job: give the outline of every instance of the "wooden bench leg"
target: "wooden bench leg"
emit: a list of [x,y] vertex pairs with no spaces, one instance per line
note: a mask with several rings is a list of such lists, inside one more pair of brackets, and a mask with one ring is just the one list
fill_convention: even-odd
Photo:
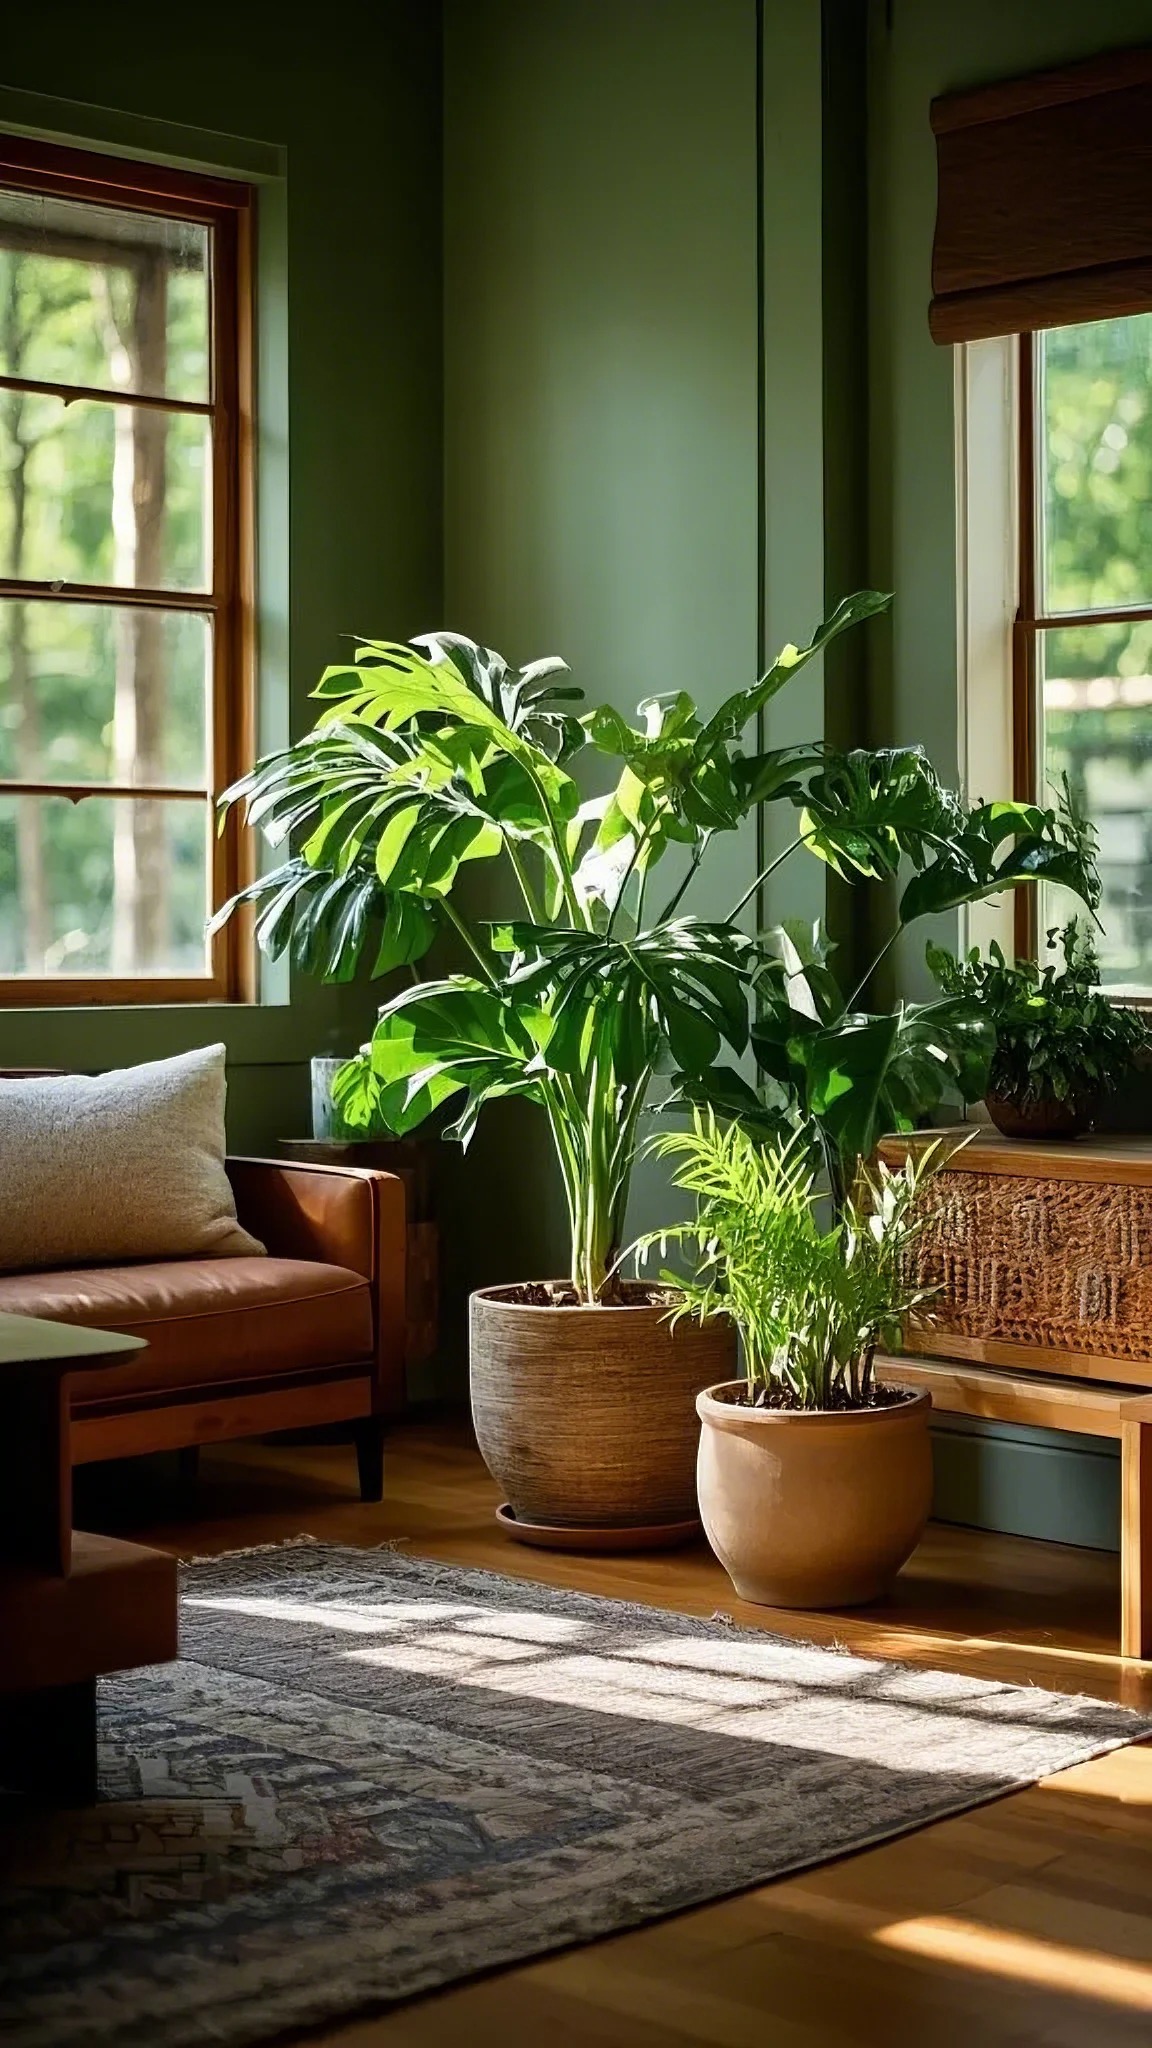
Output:
[[1121,1656],[1134,1659],[1152,1659],[1152,1422],[1125,1419],[1122,1423],[1121,1582]]

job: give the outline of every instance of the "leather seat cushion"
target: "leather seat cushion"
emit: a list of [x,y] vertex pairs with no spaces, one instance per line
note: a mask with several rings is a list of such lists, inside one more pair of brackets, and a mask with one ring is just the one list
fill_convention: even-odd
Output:
[[0,1275],[0,1312],[23,1313],[145,1337],[150,1348],[129,1362],[87,1373],[73,1384],[75,1410],[119,1396],[182,1391],[275,1373],[371,1360],[374,1336],[369,1284],[362,1276],[339,1266],[265,1256],[239,1256]]

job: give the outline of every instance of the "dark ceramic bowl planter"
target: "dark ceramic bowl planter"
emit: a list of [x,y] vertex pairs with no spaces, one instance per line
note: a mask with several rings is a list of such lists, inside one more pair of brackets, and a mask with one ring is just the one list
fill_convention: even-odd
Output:
[[1022,1104],[1007,1098],[989,1094],[985,1099],[985,1105],[996,1129],[1009,1138],[1039,1140],[1072,1138],[1092,1128],[1094,1105],[1081,1099],[1061,1100],[1054,1098],[1030,1099]]
[[556,1547],[650,1547],[654,1531],[670,1542],[690,1536],[698,1526],[695,1481],[697,1435],[695,1396],[709,1383],[736,1371],[737,1343],[734,1328],[715,1319],[703,1325],[686,1316],[672,1327],[666,1303],[652,1304],[644,1287],[625,1282],[625,1303],[619,1306],[534,1306],[515,1300],[518,1289],[494,1287],[473,1294],[470,1305],[471,1401],[479,1449],[525,1538]]

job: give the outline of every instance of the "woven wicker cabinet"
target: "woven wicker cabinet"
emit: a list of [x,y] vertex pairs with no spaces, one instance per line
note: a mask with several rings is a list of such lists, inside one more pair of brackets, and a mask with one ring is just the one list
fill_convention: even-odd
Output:
[[932,1218],[917,1248],[916,1269],[922,1280],[941,1289],[932,1306],[938,1328],[922,1348],[1019,1366],[1044,1356],[1044,1371],[1054,1369],[1047,1353],[1060,1352],[1063,1362],[1057,1369],[1131,1381],[1152,1388],[1152,1146],[1145,1141],[1076,1141],[1055,1145],[990,1137],[973,1140],[933,1182],[929,1199]]
[[[927,1197],[932,1217],[916,1248],[915,1271],[920,1283],[937,1288],[930,1325],[909,1334],[907,1354],[885,1365],[885,1377],[931,1388],[938,1409],[1119,1439],[1122,1453],[1121,1649],[1128,1657],[1152,1656],[1152,1141],[1145,1138],[1023,1142],[980,1132],[934,1180]],[[881,1149],[890,1165],[905,1157],[906,1141],[890,1140]]]

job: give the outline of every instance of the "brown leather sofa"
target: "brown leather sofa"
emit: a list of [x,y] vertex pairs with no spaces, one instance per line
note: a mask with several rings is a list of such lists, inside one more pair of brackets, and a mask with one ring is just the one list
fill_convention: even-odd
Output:
[[319,1424],[353,1423],[362,1499],[382,1498],[384,1425],[404,1404],[405,1312],[405,1191],[400,1178],[380,1170],[232,1158],[227,1163],[240,1221],[267,1246],[268,1256],[192,1259],[0,1275],[0,1309],[143,1336],[149,1348],[127,1362],[84,1374],[73,1383],[71,1443],[76,1464],[166,1449],[187,1451],[206,1443]]

